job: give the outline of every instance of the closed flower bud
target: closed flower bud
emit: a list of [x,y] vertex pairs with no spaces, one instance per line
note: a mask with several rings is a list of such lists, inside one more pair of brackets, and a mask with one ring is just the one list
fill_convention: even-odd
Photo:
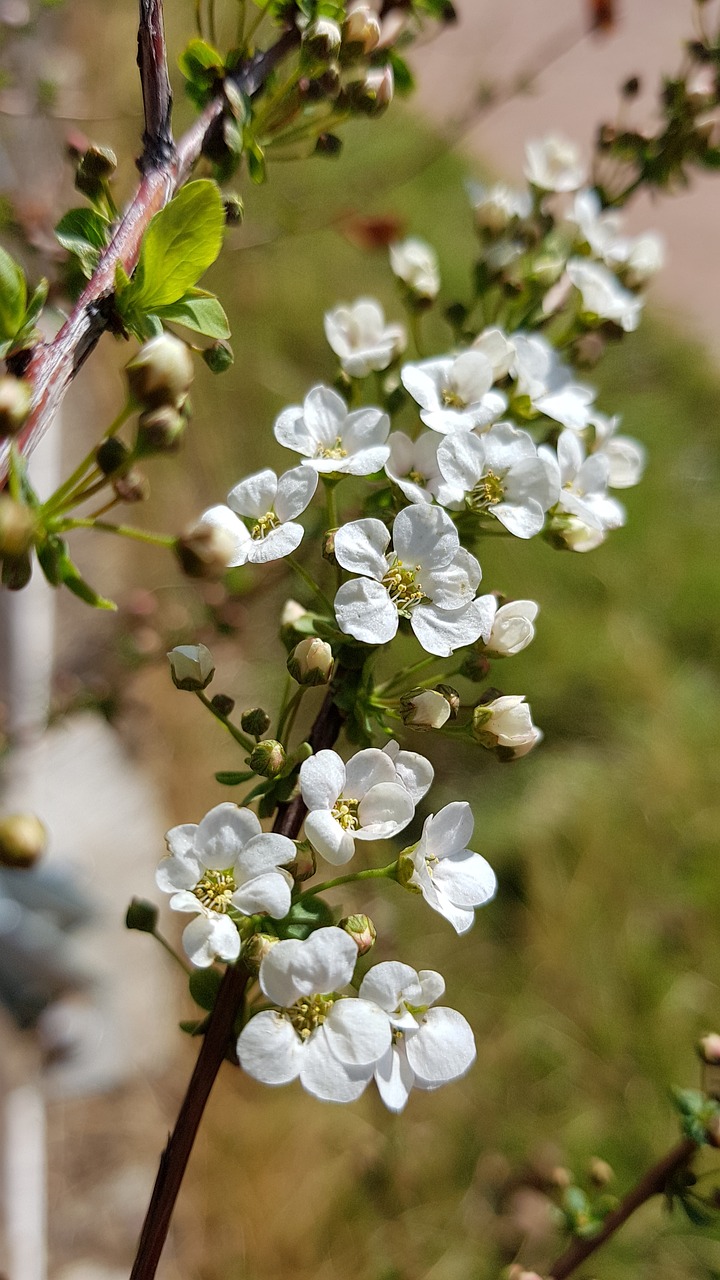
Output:
[[34,865],[44,853],[47,842],[47,833],[43,823],[32,813],[16,813],[0,819],[0,866],[17,869],[26,869]]
[[241,225],[244,217],[244,203],[241,196],[236,193],[229,193],[224,196],[223,201],[226,225],[231,226],[236,226]]
[[261,933],[256,933],[246,940],[242,952],[243,961],[252,972],[257,974],[263,960],[269,953],[272,948],[280,939],[272,935]]
[[36,530],[36,521],[32,511],[27,507],[6,495],[0,495],[0,556],[12,559],[23,556],[32,546]]
[[185,645],[174,647],[167,655],[170,665],[173,682],[179,690],[198,692],[204,690],[212,681],[215,671],[215,664],[210,650],[203,644]]
[[614,1172],[610,1164],[604,1160],[598,1157],[593,1157],[590,1161],[588,1167],[588,1175],[592,1183],[597,1187],[605,1187],[613,1181],[614,1177]]
[[231,715],[235,705],[235,700],[227,694],[218,693],[213,696],[211,700],[212,707],[222,716],[226,718]]
[[147,500],[150,493],[150,486],[147,477],[136,468],[132,468],[126,474],[113,479],[112,486],[117,497],[122,503],[132,504]]
[[104,186],[113,175],[117,167],[117,160],[115,154],[110,148],[95,146],[91,146],[80,156],[75,178],[75,188],[92,199],[100,195]]
[[340,50],[342,35],[339,25],[331,19],[325,18],[319,18],[309,24],[303,33],[301,47],[301,57],[302,65],[306,68],[324,64],[331,60]]
[[363,78],[351,82],[346,86],[345,93],[348,104],[353,111],[370,116],[379,116],[390,104],[394,94],[394,78],[391,65],[383,67],[371,67]]
[[185,343],[167,333],[163,333],[145,344],[133,359],[125,366],[131,395],[137,404],[147,409],[168,405],[180,408],[184,402],[193,380],[193,364],[191,355]]
[[139,455],[162,452],[174,452],[179,447],[182,435],[187,424],[187,416],[172,405],[167,404],[144,412],[139,416],[137,438],[137,450]]
[[269,727],[271,722],[270,717],[264,709],[260,708],[251,708],[242,713],[240,722],[242,730],[246,733],[259,738],[266,732]]
[[316,873],[316,860],[314,851],[308,841],[299,841],[297,845],[297,857],[291,864],[285,864],[287,870],[296,882],[303,882],[311,878]]
[[407,725],[420,730],[440,729],[451,716],[451,708],[449,702],[440,691],[433,689],[428,690],[418,689],[405,694],[401,698],[401,713],[403,721]]
[[31,385],[27,382],[9,375],[0,377],[0,440],[16,435],[27,419],[31,410],[32,390]]
[[452,719],[456,719],[461,705],[460,693],[451,686],[443,683],[435,686],[435,691],[441,694],[446,700],[450,708],[450,714]]
[[466,679],[479,683],[485,680],[490,670],[490,662],[483,654],[476,650],[472,650],[467,653],[459,672]]
[[418,301],[429,303],[436,298],[440,288],[440,280],[437,256],[433,248],[425,242],[415,237],[410,237],[405,240],[392,244],[389,249],[390,263],[394,275],[404,283],[409,291]]
[[299,642],[288,657],[287,668],[290,674],[297,683],[304,686],[311,686],[330,683],[334,667],[334,661],[331,646],[326,642],[313,635]]
[[342,150],[343,145],[341,139],[335,135],[330,133],[321,133],[317,139],[315,149],[315,154],[332,158],[338,156]]
[[530,709],[522,695],[502,695],[486,703],[476,706],[473,713],[472,733],[477,742],[488,749],[493,750],[501,761],[510,761],[525,755],[542,739],[542,733],[532,722]]
[[333,566],[337,566],[337,561],[335,557],[335,541],[336,529],[332,529],[325,532],[323,536],[321,554],[326,561]]
[[120,470],[125,466],[130,455],[128,447],[121,441],[114,437],[110,437],[99,445],[96,452],[96,463],[105,476],[109,476]]
[[378,18],[368,5],[361,4],[353,7],[347,15],[342,30],[344,53],[349,58],[357,58],[368,55],[378,46],[381,36],[381,27]]
[[720,1065],[720,1034],[716,1033],[709,1033],[698,1042],[697,1051],[702,1061],[708,1064],[716,1065]]
[[154,903],[134,896],[128,907],[125,920],[125,924],[128,929],[154,934],[158,918],[158,908]]
[[229,343],[224,341],[218,341],[203,350],[202,355],[203,360],[212,373],[217,374],[227,371],[234,362],[234,353]]
[[16,557],[3,559],[0,580],[3,586],[12,591],[22,590],[30,582],[32,575],[32,561],[29,551]]
[[270,739],[266,739],[258,744],[250,754],[247,763],[254,772],[261,776],[270,778],[278,775],[284,767],[286,760],[286,754],[284,748],[280,742]]
[[338,927],[344,930],[355,942],[360,956],[364,955],[371,950],[375,943],[377,935],[376,927],[367,915],[355,914],[341,920]]
[[182,568],[186,575],[195,578],[214,580],[222,577],[227,569],[229,561],[232,557],[235,546],[233,539],[227,531],[217,525],[200,522],[178,537],[174,548]]
[[499,658],[512,656],[524,650],[533,640],[535,633],[534,623],[539,610],[537,603],[529,600],[516,600],[503,605],[496,611],[486,649],[490,656]]

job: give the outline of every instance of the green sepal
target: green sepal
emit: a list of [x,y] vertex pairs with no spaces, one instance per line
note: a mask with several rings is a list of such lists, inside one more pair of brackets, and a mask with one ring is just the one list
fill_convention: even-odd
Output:
[[416,86],[415,79],[407,62],[394,50],[390,50],[389,61],[393,71],[395,89],[400,96],[407,96],[413,92]]
[[204,1034],[207,1028],[209,1021],[207,1017],[201,1020],[186,1020],[180,1021],[178,1025],[180,1030],[189,1035],[195,1037]]

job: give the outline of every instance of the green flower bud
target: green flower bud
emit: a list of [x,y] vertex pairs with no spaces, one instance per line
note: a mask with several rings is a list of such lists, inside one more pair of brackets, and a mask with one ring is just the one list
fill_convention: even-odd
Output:
[[299,642],[288,657],[287,668],[293,679],[299,684],[305,686],[312,686],[330,683],[334,668],[334,661],[331,646],[317,637],[311,635]]
[[158,918],[158,908],[154,903],[134,896],[128,907],[125,920],[125,924],[128,929],[154,934]]
[[19,556],[12,558],[5,558],[2,562],[2,571],[0,577],[3,586],[12,591],[24,589],[32,578],[32,560],[30,554],[27,552]]
[[0,556],[12,559],[24,556],[32,546],[37,529],[36,519],[32,511],[27,507],[6,495],[0,494]]
[[179,447],[182,435],[187,424],[187,416],[171,405],[163,405],[155,409],[145,411],[139,416],[137,438],[137,450],[140,455],[162,452],[175,452]]
[[173,682],[179,690],[198,692],[204,690],[212,681],[215,671],[215,666],[211,651],[203,644],[185,645],[174,647],[167,655],[170,665]]
[[33,813],[15,813],[0,819],[0,866],[16,869],[26,869],[35,865],[45,851],[47,843],[47,831],[43,824]]
[[328,133],[323,133],[318,136],[315,148],[315,154],[331,158],[334,158],[340,154],[343,148],[343,144],[341,139],[335,135]]
[[99,445],[96,454],[96,463],[105,476],[109,476],[120,470],[126,463],[130,455],[128,447],[121,441],[114,437],[110,437]]
[[113,151],[108,147],[90,146],[80,158],[76,172],[75,181],[76,188],[92,200],[96,199],[102,192],[104,186],[113,175],[117,167],[117,160]]
[[375,944],[377,933],[375,926],[368,916],[360,914],[355,914],[344,918],[340,921],[338,927],[344,930],[355,942],[360,956],[365,955]]
[[268,739],[259,743],[252,751],[247,761],[250,768],[260,776],[271,778],[276,776],[283,770],[286,760],[286,753],[281,743],[276,740]]
[[7,375],[0,377],[0,440],[16,435],[22,427],[30,414],[32,398],[32,388],[29,382]]
[[237,226],[241,225],[244,217],[244,203],[241,196],[236,193],[227,193],[223,198],[226,225],[231,226]]
[[234,363],[234,353],[229,343],[224,341],[218,341],[202,351],[202,358],[212,373],[217,374],[227,371]]
[[130,392],[135,402],[146,410],[166,405],[180,408],[185,401],[194,377],[192,358],[187,345],[169,333],[164,333],[144,344],[133,359],[125,366]]
[[260,708],[251,708],[243,712],[241,716],[241,727],[244,732],[259,738],[267,731],[270,725],[271,721],[270,717],[264,709]]
[[218,693],[213,696],[211,700],[212,705],[218,713],[226,718],[230,716],[235,706],[235,700],[227,694]]
[[272,948],[280,939],[272,935],[261,933],[254,933],[245,943],[242,950],[242,957],[244,962],[253,973],[257,974],[263,959],[267,956]]

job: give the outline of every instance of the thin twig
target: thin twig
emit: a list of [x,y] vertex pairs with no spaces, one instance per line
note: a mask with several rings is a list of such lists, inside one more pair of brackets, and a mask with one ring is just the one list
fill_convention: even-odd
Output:
[[566,1280],[582,1262],[603,1245],[632,1215],[635,1211],[650,1199],[665,1192],[672,1177],[687,1165],[697,1150],[697,1143],[686,1137],[650,1169],[624,1198],[615,1210],[606,1217],[598,1234],[589,1239],[575,1238],[550,1269],[548,1274],[551,1280]]
[[172,163],[174,157],[174,145],[171,129],[172,96],[168,74],[162,4],[162,0],[140,0],[137,59],[142,89],[145,124],[143,139],[143,153],[138,163],[141,173]]

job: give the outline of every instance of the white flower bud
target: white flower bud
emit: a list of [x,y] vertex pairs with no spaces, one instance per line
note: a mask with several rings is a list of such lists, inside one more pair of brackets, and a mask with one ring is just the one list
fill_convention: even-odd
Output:
[[226,528],[218,524],[201,519],[177,538],[175,550],[183,570],[189,577],[214,580],[223,577],[232,559],[236,544],[231,532]]
[[24,555],[32,545],[36,529],[36,519],[30,508],[4,494],[0,494],[0,556],[13,559]]
[[369,116],[377,116],[387,109],[394,97],[394,76],[392,68],[389,64],[383,67],[369,67],[363,79],[351,81],[346,87],[347,99],[352,109]]
[[401,697],[401,712],[403,721],[407,725],[420,730],[440,729],[451,716],[451,707],[447,698],[440,692],[434,689],[413,691]]
[[329,683],[333,672],[334,662],[331,645],[315,636],[310,636],[298,643],[288,657],[287,668],[294,680],[300,685],[311,686]]
[[347,51],[351,56],[358,56],[370,54],[378,46],[381,36],[381,27],[378,18],[369,6],[364,4],[360,4],[353,7],[348,13],[344,23],[342,33],[345,46],[357,46]]
[[535,633],[534,622],[539,610],[537,603],[529,600],[519,600],[510,602],[498,608],[493,621],[492,630],[486,648],[488,655],[499,658],[513,656],[526,648],[533,640]]
[[480,745],[495,751],[501,760],[508,761],[526,755],[542,738],[542,732],[532,723],[531,712],[523,696],[513,695],[501,695],[489,703],[476,706],[473,715],[473,735]]
[[648,283],[656,273],[663,268],[665,260],[664,240],[658,235],[649,231],[632,241],[627,256],[624,260],[622,272],[624,282],[630,289],[637,289]]
[[260,933],[255,933],[247,940],[243,948],[243,961],[253,973],[258,974],[261,963],[280,939],[272,935]]
[[338,927],[344,930],[353,940],[356,944],[359,955],[366,955],[375,943],[378,934],[372,921],[368,916],[355,914],[340,920]]
[[302,35],[302,55],[304,64],[316,60],[323,64],[332,59],[338,52],[341,46],[342,36],[340,26],[331,19],[321,17],[309,24]]
[[593,528],[576,516],[564,514],[551,522],[548,537],[552,545],[557,549],[583,553],[594,550],[606,540],[606,531]]
[[203,644],[185,645],[174,647],[167,655],[170,665],[173,682],[178,689],[196,692],[204,690],[212,681],[215,671],[215,664],[210,650]]
[[426,301],[431,301],[436,298],[440,288],[439,266],[435,250],[427,243],[416,237],[409,237],[403,241],[392,244],[389,249],[390,263],[393,272],[417,298]]
[[130,390],[135,401],[145,409],[169,405],[180,408],[184,402],[193,380],[194,373],[192,358],[186,344],[169,333],[163,333],[145,344],[134,358],[125,366]]
[[44,853],[47,842],[47,833],[43,824],[33,813],[15,813],[0,820],[0,866],[17,869],[25,869],[34,865]]
[[527,192],[517,192],[504,184],[500,183],[488,188],[477,186],[471,188],[471,196],[477,229],[494,234],[502,234],[513,220],[529,216],[532,208],[532,202]]
[[700,1039],[697,1048],[701,1060],[707,1064],[716,1065],[720,1065],[720,1034],[716,1033],[709,1033]]
[[549,135],[543,139],[529,142],[526,147],[526,158],[525,175],[530,183],[541,190],[556,192],[570,192],[578,189],[586,180],[586,168],[577,146],[567,139],[556,135]]
[[0,377],[0,440],[10,436],[14,436],[21,428],[29,416],[32,399],[32,388],[29,382],[22,380],[10,375]]

